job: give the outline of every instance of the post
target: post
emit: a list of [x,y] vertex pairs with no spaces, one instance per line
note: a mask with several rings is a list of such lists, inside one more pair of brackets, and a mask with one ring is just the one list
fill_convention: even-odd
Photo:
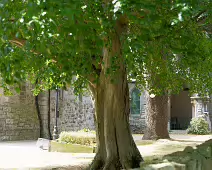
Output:
[[170,124],[171,122],[171,96],[169,93],[168,100],[168,109],[167,107],[168,111],[168,132],[172,131],[171,130]]
[[53,132],[53,140],[59,139],[57,138],[59,137],[58,130],[58,125],[59,111],[59,90],[60,89],[56,88],[56,98],[55,113],[55,124]]

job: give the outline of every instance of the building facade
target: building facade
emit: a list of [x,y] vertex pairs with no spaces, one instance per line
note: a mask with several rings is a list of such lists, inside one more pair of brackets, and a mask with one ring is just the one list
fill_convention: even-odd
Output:
[[[28,140],[37,139],[40,135],[45,138],[52,137],[55,124],[56,124],[55,114],[56,96],[55,91],[40,93],[37,99],[38,102],[36,106],[36,100],[31,91],[32,88],[29,84],[25,84],[22,88],[21,93],[13,96],[0,96],[0,141],[7,140]],[[74,95],[73,89],[69,89],[68,91],[60,90],[59,97],[59,114],[57,120],[58,133],[65,131],[77,131],[85,128],[90,129],[95,129],[94,124],[94,108],[92,99],[89,95],[79,96]],[[169,128],[175,130],[175,129],[182,130],[186,129],[193,117],[204,117],[208,122],[210,128],[212,117],[210,113],[212,113],[212,104],[209,97],[205,98],[202,98],[197,95],[190,97],[188,89],[184,89],[179,95],[173,95],[170,97],[169,108]],[[132,82],[129,86],[131,110],[130,121],[131,130],[135,133],[143,133],[145,129],[146,109],[145,92],[140,92]]]

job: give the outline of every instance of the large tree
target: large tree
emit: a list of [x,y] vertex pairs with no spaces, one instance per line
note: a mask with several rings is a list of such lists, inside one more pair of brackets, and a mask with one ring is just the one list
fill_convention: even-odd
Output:
[[[24,80],[33,82],[38,81],[35,92],[50,88],[66,86],[69,84],[75,87],[75,93],[88,86],[95,100],[95,109],[97,140],[97,153],[89,169],[100,169],[109,170],[122,168],[126,169],[139,167],[139,163],[143,160],[133,140],[129,126],[129,117],[130,111],[129,102],[128,79],[135,78],[139,86],[156,95],[166,95],[169,91],[174,92],[179,91],[183,83],[188,83],[191,87],[191,91],[199,91],[203,93],[211,91],[211,71],[212,66],[211,55],[212,46],[210,36],[205,29],[211,22],[211,0],[146,0],[142,1],[122,0],[21,0],[2,0],[0,4],[0,35],[1,39],[0,62],[1,86],[7,89],[9,84],[17,85]],[[205,20],[203,24],[197,22],[202,16]]]
[[[176,78],[181,79],[181,87],[179,86],[176,88],[170,88],[169,90],[165,90],[160,93],[160,95],[157,95],[146,93],[146,102],[147,100],[146,111],[147,115],[146,116],[146,129],[143,138],[145,140],[156,140],[162,138],[171,138],[169,137],[168,128],[168,122],[170,118],[170,110],[169,112],[171,102],[170,98],[172,94],[174,94],[179,93],[180,89],[181,91],[185,85],[190,88],[192,88],[190,91],[190,95],[193,93],[198,93],[204,97],[206,97],[203,95],[209,95],[210,87],[206,85],[202,87],[204,87],[205,92],[202,92],[202,90],[198,88],[201,88],[202,86],[198,84],[192,84],[187,83],[187,79],[186,82],[183,76],[179,76]],[[209,13],[211,13],[212,9],[211,6],[207,8],[204,8],[204,10],[196,11],[192,13],[189,19],[193,19],[202,31],[204,31],[208,39],[211,39],[212,27],[211,21],[206,18],[211,17]],[[171,49],[172,53],[176,55],[177,60],[183,58],[181,57],[185,57],[185,52],[189,52],[190,53],[184,46],[184,52],[180,48],[181,53],[179,56],[179,51],[177,52],[174,50],[180,50],[173,48]],[[153,76],[156,78],[150,83],[154,83],[153,85],[159,89],[160,89],[161,84],[160,79],[163,79],[164,76],[159,74],[158,76]],[[160,56],[163,58],[163,59],[165,63],[167,59],[165,53]],[[180,12],[178,16],[180,20],[183,20],[182,12],[181,14]],[[196,46],[193,46],[193,50],[200,50],[195,48],[195,47]],[[196,39],[193,39],[194,43],[196,43]],[[209,75],[209,80],[211,83],[211,79]],[[210,75],[211,74],[211,70],[210,69],[209,74]],[[197,71],[202,72],[202,69]],[[201,80],[204,85],[204,80]],[[209,40],[210,45],[211,44],[211,40]],[[200,59],[201,61],[201,55],[199,55]],[[203,57],[203,64],[205,59]],[[209,59],[212,60],[211,58],[209,55]],[[205,66],[201,65],[200,68]],[[199,79],[200,75],[196,78]],[[189,33],[188,36],[192,36]],[[191,45],[191,42],[188,43]],[[163,53],[163,50],[160,51]],[[194,79],[190,80],[193,81]],[[210,68],[210,63],[209,66]],[[166,67],[165,65],[164,68]]]

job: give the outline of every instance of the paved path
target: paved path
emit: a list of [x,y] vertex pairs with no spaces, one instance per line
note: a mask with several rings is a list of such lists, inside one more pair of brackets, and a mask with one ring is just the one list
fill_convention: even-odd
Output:
[[[40,169],[42,168],[59,167],[73,165],[79,165],[83,163],[87,163],[88,162],[93,158],[94,154],[80,154],[64,153],[48,152],[44,150],[42,150],[36,147],[36,141],[18,141],[14,142],[0,142],[0,169],[12,169],[17,168],[22,170],[26,170],[30,168],[36,168]],[[176,135],[174,134],[170,137],[177,140],[197,141],[202,142],[209,139],[212,139],[212,135],[199,136],[191,135]],[[153,147],[143,146],[139,146],[139,150],[140,150],[143,156],[149,156],[152,154],[154,154],[155,150],[160,145],[154,145]],[[138,141],[142,139],[142,135],[135,135],[134,138],[137,142]]]
[[[17,142],[4,142],[0,143],[0,169],[9,169],[18,168],[22,170],[24,169],[35,168],[40,168],[38,169],[49,167],[47,168],[54,167],[59,167],[71,165],[79,165],[83,162],[87,162],[91,160],[87,159],[82,160],[83,157],[88,157],[93,158],[93,154],[89,155],[77,154],[79,155],[73,156],[75,155],[69,153],[65,153],[47,152],[49,151],[42,150],[36,147],[36,141],[19,141]],[[81,158],[81,159],[77,159],[77,158]]]
[[[195,135],[179,134],[170,134],[170,138],[175,140],[190,141],[199,142],[203,142],[207,140],[212,139],[212,135]],[[135,141],[139,141],[142,140],[142,136],[144,135],[133,135]]]

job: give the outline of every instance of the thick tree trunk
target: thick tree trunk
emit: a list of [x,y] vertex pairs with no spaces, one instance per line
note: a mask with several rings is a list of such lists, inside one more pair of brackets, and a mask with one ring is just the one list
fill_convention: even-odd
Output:
[[152,98],[151,98],[148,93],[146,97],[147,103],[147,114],[146,129],[143,138],[145,140],[153,140],[169,138],[168,127],[168,120],[169,116],[168,111],[168,105],[169,97],[166,95],[160,96],[156,96]]
[[100,169],[104,166],[107,154],[106,151],[105,145],[104,128],[104,87],[102,83],[95,86],[94,88],[91,84],[90,87],[91,91],[93,95],[95,103],[95,118],[96,132],[96,136],[97,148],[95,157],[90,167],[91,170],[95,170]]
[[126,80],[121,83],[115,84],[110,84],[104,85],[105,89],[98,85],[95,89],[91,90],[95,97],[95,115],[96,121],[97,143],[97,152],[93,162],[90,167],[90,169],[95,170],[103,169],[106,170],[126,169],[139,167],[141,161],[143,160],[138,149],[137,148],[130,131],[129,122],[129,108],[128,85]]
[[[96,121],[97,143],[97,152],[95,157],[89,169],[96,170],[114,170],[136,168],[140,166],[140,162],[143,161],[139,151],[136,146],[131,133],[129,123],[129,114],[130,110],[129,103],[129,91],[128,86],[126,69],[124,64],[124,60],[121,54],[121,44],[120,39],[118,34],[115,34],[112,41],[112,50],[105,47],[103,51],[103,55],[104,65],[99,76],[99,82],[96,84],[90,84],[90,88],[92,92],[93,96],[95,100],[95,115]],[[114,76],[108,76],[106,72],[108,68],[111,68],[111,61],[113,57],[118,57],[116,58],[118,68]],[[112,79],[117,81],[112,83]]]

